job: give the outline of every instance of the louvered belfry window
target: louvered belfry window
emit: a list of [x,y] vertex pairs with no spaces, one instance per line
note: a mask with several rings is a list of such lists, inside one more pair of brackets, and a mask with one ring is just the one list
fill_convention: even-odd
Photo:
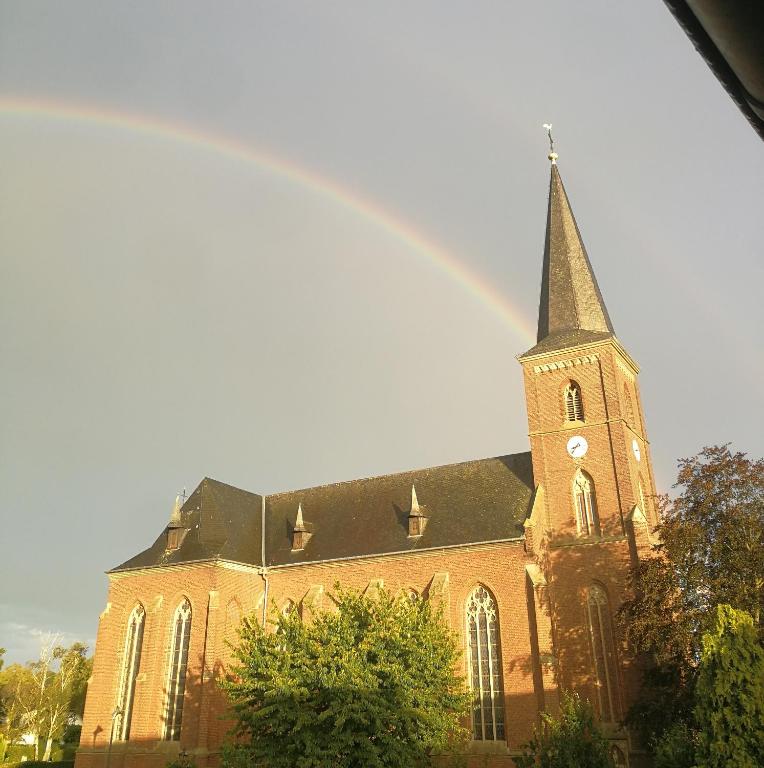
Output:
[[185,599],[175,611],[170,649],[169,670],[168,676],[163,739],[176,741],[180,739],[188,659],[189,642],[191,625],[191,606],[189,600]]
[[580,388],[576,382],[571,382],[565,387],[564,394],[564,399],[565,415],[566,421],[584,421],[584,414]]
[[599,710],[601,721],[614,722],[617,718],[616,682],[617,676],[613,635],[607,595],[602,587],[595,585],[589,589],[587,605],[589,629]]
[[473,739],[480,741],[504,740],[504,702],[501,667],[498,643],[498,619],[495,601],[489,591],[483,586],[478,586],[471,592],[466,605],[466,623],[468,650],[469,681],[473,695],[472,715]]
[[137,604],[131,613],[128,622],[117,701],[117,715],[114,721],[114,738],[118,741],[127,741],[129,738],[135,691],[135,684],[140,665],[145,615],[145,611],[142,605]]
[[579,470],[574,477],[574,501],[578,534],[584,536],[599,536],[599,523],[596,505],[596,499],[593,481],[589,475]]

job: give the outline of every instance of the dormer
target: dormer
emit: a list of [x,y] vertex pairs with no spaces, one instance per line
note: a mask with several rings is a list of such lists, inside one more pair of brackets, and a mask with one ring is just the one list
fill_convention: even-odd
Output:
[[304,549],[312,535],[304,521],[301,503],[299,503],[296,517],[292,532],[292,542],[291,547],[292,551],[299,551]]
[[175,501],[168,525],[166,529],[166,543],[165,548],[167,552],[179,549],[188,531],[183,525],[182,520],[182,507],[185,500],[185,491],[184,494],[176,496]]
[[422,535],[429,519],[424,514],[418,502],[415,487],[412,483],[411,496],[411,506],[408,518],[408,537],[417,537]]

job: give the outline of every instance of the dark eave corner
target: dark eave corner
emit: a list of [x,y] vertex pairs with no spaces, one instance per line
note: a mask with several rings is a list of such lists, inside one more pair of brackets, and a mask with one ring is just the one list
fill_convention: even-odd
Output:
[[666,5],[708,66],[759,136],[764,140],[764,31],[764,2],[753,0],[664,0]]

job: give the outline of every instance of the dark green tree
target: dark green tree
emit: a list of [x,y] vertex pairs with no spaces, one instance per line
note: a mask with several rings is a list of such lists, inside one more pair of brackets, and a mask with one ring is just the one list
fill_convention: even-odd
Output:
[[660,499],[662,523],[658,531],[661,541],[655,557],[646,558],[633,576],[633,598],[625,603],[620,612],[624,632],[633,649],[642,657],[645,667],[645,682],[641,699],[629,713],[627,722],[636,726],[647,740],[656,743],[675,723],[683,723],[691,729],[695,686],[701,654],[702,635],[714,627],[717,604],[726,603],[751,614],[760,637],[764,637],[762,606],[764,602],[764,460],[754,460],[725,446],[706,447],[697,455],[680,461],[677,481],[678,495],[672,500]]
[[704,635],[702,655],[696,690],[695,718],[700,734],[697,756],[697,768],[761,768],[764,764],[764,654],[751,616],[728,605],[718,605],[715,630]]
[[696,768],[695,758],[699,736],[697,730],[684,721],[676,721],[669,729],[665,730],[661,736],[652,742],[653,752],[653,768]]
[[523,755],[515,758],[517,768],[613,768],[609,742],[600,729],[591,706],[588,701],[583,700],[576,694],[563,693],[559,716],[555,717],[546,713],[542,713],[542,724],[533,737],[523,748]]
[[233,680],[222,684],[230,699],[235,720],[234,741],[225,751],[224,764],[231,768],[262,765],[271,768],[408,768],[428,764],[430,754],[451,749],[467,736],[462,724],[470,702],[462,680],[454,673],[461,654],[454,635],[445,625],[441,611],[426,601],[391,595],[383,590],[372,598],[336,587],[334,610],[320,613],[303,623],[296,612],[278,617],[274,631],[261,627],[254,616],[243,621]]

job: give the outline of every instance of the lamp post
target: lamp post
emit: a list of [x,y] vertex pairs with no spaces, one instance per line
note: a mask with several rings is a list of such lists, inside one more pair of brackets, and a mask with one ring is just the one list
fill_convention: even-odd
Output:
[[116,706],[111,715],[111,724],[109,741],[105,768],[109,768],[110,766],[112,747],[115,723],[117,718],[123,715],[123,711],[120,706]]

